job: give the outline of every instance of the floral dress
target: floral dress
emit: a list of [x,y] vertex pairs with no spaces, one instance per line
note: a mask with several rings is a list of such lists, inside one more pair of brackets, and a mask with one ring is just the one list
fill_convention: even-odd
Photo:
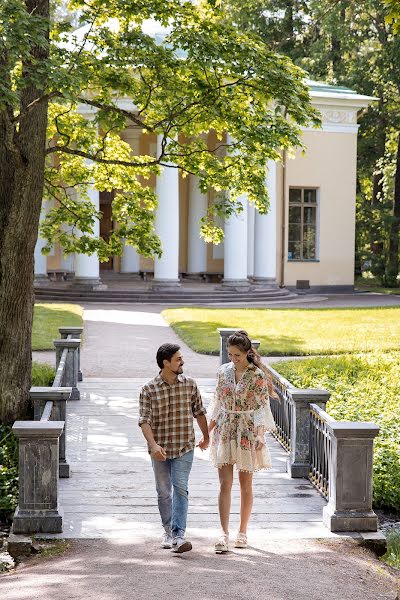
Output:
[[258,428],[262,427],[263,432],[276,430],[270,407],[268,389],[268,380],[263,371],[251,363],[243,373],[239,381],[235,382],[235,368],[232,362],[221,366],[218,372],[215,395],[208,410],[209,418],[217,422],[213,430],[210,451],[210,457],[215,467],[219,468],[228,464],[235,464],[239,471],[254,472],[258,470],[271,468],[271,459],[269,451],[266,445],[259,449],[255,449],[255,440]]

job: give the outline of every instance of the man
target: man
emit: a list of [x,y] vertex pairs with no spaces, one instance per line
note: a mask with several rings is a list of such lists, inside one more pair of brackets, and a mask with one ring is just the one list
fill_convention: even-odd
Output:
[[193,417],[197,420],[203,436],[198,445],[203,450],[209,446],[209,437],[206,417],[200,393],[196,383],[193,379],[182,374],[184,361],[178,345],[167,343],[158,348],[156,359],[160,370],[159,375],[144,385],[140,394],[139,406],[140,412],[139,425],[147,442],[154,470],[159,510],[164,531],[161,546],[181,554],[192,549],[192,543],[185,538],[188,504],[188,481],[193,461],[195,438],[193,426]]

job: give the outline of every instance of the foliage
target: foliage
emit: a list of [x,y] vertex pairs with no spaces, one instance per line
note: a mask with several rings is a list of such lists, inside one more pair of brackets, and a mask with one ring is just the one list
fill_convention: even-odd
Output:
[[[267,159],[280,159],[280,149],[301,146],[300,126],[319,119],[310,105],[303,72],[287,58],[272,52],[258,35],[243,32],[234,25],[220,3],[169,0],[146,2],[115,0],[73,0],[68,7],[75,11],[72,22],[65,19],[58,2],[53,5],[49,57],[44,59],[35,54],[35,48],[46,50],[49,22],[34,11],[28,12],[23,0],[11,0],[0,7],[5,59],[1,64],[0,111],[14,116],[9,125],[14,131],[35,105],[49,101],[49,117],[45,198],[50,203],[50,211],[41,229],[48,242],[47,253],[57,238],[66,252],[98,253],[100,260],[106,260],[110,254],[121,254],[124,238],[143,255],[161,254],[160,243],[154,232],[155,194],[150,183],[162,166],[179,169],[185,174],[196,173],[202,190],[229,191],[229,196],[221,195],[203,224],[202,234],[209,240],[221,238],[221,230],[214,224],[213,213],[230,213],[242,208],[237,199],[244,193],[264,213],[269,203],[264,183]],[[113,219],[120,224],[107,241],[92,236],[97,210],[90,201],[90,188],[93,184],[100,191],[120,190],[113,204]],[[135,156],[128,143],[120,138],[125,127],[143,131],[153,142],[158,134],[162,140],[155,156]],[[21,104],[22,94],[29,84],[44,92],[25,107]],[[209,148],[202,134],[215,131],[217,141]],[[227,142],[225,135],[229,131],[233,142]],[[80,28],[73,28],[78,15]]]
[[18,490],[18,441],[12,433],[10,426],[0,425],[0,515],[3,513],[7,514],[14,510],[17,504]]
[[[0,515],[9,515],[15,508],[17,504],[18,492],[18,439],[13,435],[11,426],[0,424]],[[55,369],[45,365],[39,364],[34,362],[32,365],[32,386],[51,386],[55,375]]]
[[347,86],[362,94],[377,98],[361,116],[358,143],[357,202],[357,229],[356,244],[358,272],[366,262],[375,275],[380,277],[383,284],[398,287],[399,283],[396,276],[399,266],[393,238],[398,239],[398,218],[394,210],[396,203],[400,204],[399,192],[395,193],[393,178],[395,173],[400,167],[396,149],[400,127],[400,112],[398,99],[400,87],[400,67],[399,0],[367,0],[360,2],[345,0],[252,0],[243,4],[240,0],[228,0],[233,20],[245,31],[256,31],[272,48],[289,56],[313,78],[337,85]]
[[381,560],[393,567],[400,569],[400,531],[397,529],[392,529],[387,536],[387,551],[384,556],[381,557]]
[[255,309],[173,308],[163,311],[164,316],[179,336],[195,351],[215,354],[219,353],[219,335],[216,328],[223,327],[245,329],[252,338],[260,341],[260,350],[263,355],[292,355],[331,354],[349,352],[368,352],[377,349],[386,350],[399,349],[400,323],[400,309],[396,307],[381,308],[297,309]]
[[298,388],[324,388],[330,391],[332,395],[327,405],[327,412],[338,420],[361,421],[372,421],[379,425],[381,431],[375,441],[374,452],[374,506],[399,511],[400,507],[400,351],[387,353],[379,352],[368,354],[358,354],[342,357],[316,358],[299,361],[291,361],[274,364],[274,368]]
[[58,328],[62,326],[81,326],[83,310],[81,306],[73,304],[64,304],[56,303],[52,304],[35,304],[32,337],[32,350],[54,350],[53,340],[60,338]]

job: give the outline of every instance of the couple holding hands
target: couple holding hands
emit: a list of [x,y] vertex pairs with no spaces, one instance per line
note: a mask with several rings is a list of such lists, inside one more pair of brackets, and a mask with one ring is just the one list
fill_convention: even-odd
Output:
[[164,531],[161,546],[179,554],[192,549],[192,544],[185,536],[188,507],[188,481],[193,461],[195,441],[193,418],[197,421],[203,436],[197,445],[202,451],[210,447],[210,457],[219,474],[220,488],[218,502],[222,533],[215,543],[215,552],[223,553],[229,550],[229,523],[234,464],[238,471],[240,487],[240,526],[233,545],[238,548],[247,548],[247,527],[251,514],[253,501],[252,482],[254,471],[271,468],[270,454],[265,443],[265,433],[275,429],[269,402],[272,387],[269,374],[245,331],[237,331],[227,339],[229,363],[222,365],[218,371],[215,394],[208,410],[210,419],[208,424],[198,386],[194,379],[183,375],[183,358],[178,345],[165,343],[158,349],[156,358],[160,373],[141,388],[139,407],[139,424],[148,445],[155,477],[159,511]]

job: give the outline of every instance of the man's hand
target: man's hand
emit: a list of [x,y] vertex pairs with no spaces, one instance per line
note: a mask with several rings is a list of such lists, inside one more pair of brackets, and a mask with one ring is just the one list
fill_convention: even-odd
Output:
[[198,444],[197,445],[202,451],[207,449],[209,446],[209,438],[208,436],[206,437],[202,437]]
[[163,448],[157,444],[155,444],[155,445],[151,447],[151,455],[155,460],[164,461],[166,460],[166,453],[164,449],[165,448]]

